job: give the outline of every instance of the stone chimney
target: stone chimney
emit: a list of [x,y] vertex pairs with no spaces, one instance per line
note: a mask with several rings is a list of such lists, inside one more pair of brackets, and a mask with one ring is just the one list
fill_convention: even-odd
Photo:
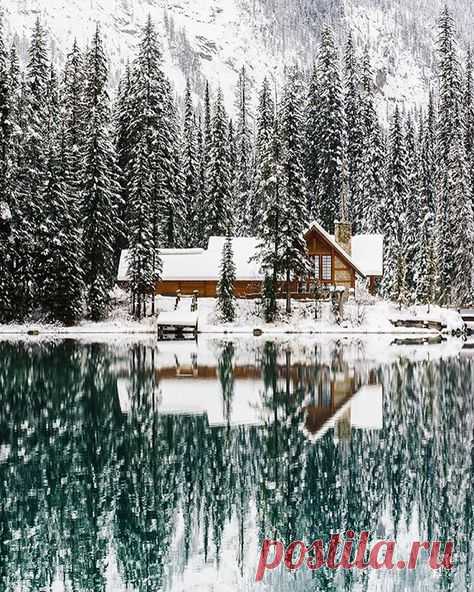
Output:
[[336,243],[340,245],[348,255],[352,256],[352,251],[351,244],[352,234],[351,223],[343,221],[335,221],[335,239]]
[[335,240],[344,250],[347,254],[352,255],[351,241],[352,237],[352,232],[351,223],[349,222],[348,205],[348,195],[349,191],[348,187],[347,170],[345,160],[343,163],[343,177],[340,207],[340,221],[335,221]]

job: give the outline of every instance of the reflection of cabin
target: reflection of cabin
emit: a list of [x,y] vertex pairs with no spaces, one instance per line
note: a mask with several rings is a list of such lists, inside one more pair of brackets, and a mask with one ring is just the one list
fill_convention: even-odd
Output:
[[382,386],[377,384],[377,379],[375,375],[370,375],[368,385],[362,386],[359,378],[353,374],[337,374],[330,381],[323,378],[317,386],[313,399],[304,406],[305,417],[303,430],[310,439],[317,439],[326,433],[328,429],[337,425],[340,429],[344,423],[349,427],[371,428],[382,428]]
[[[382,275],[383,236],[374,234],[362,234],[351,236],[350,225],[343,223],[336,223],[336,236],[329,235],[317,222],[313,222],[304,234],[311,270],[307,277],[291,282],[291,292],[295,297],[311,293],[316,280],[321,285],[355,288],[356,277],[366,278],[371,288]],[[167,296],[174,296],[179,289],[183,295],[191,295],[196,289],[202,297],[215,297],[225,237],[210,237],[207,249],[162,249],[161,254],[163,265],[162,278],[156,287],[156,293]],[[261,292],[263,278],[258,262],[255,257],[259,240],[253,237],[233,238],[234,261],[236,266],[236,281],[234,287],[237,297],[255,296]],[[118,276],[119,284],[126,285],[128,281],[128,269],[129,251],[124,249],[121,258]],[[279,287],[284,292],[285,284],[281,281]]]
[[[156,385],[156,410],[163,415],[205,415],[210,426],[235,425],[261,425],[274,422],[274,410],[264,403],[264,387],[261,367],[254,364],[236,363],[232,368],[232,396],[227,405],[224,401],[216,360],[208,357],[203,364],[198,364],[196,355],[164,355],[154,370]],[[337,371],[327,364],[307,364],[298,362],[290,365],[278,364],[276,368],[275,383],[279,392],[279,414],[285,411],[281,405],[287,385],[290,385],[290,404],[298,391],[303,398],[303,404],[291,405],[293,413],[303,413],[303,430],[309,439],[318,438],[344,414],[348,422],[348,427],[379,427],[381,415],[381,386],[369,386],[376,381],[375,375],[369,377],[369,385],[364,387],[357,371],[346,367]],[[130,381],[123,376],[118,382],[120,405],[123,412],[128,414],[133,404],[133,394],[129,392]],[[358,412],[356,407],[360,397],[368,388],[370,392],[369,397]],[[355,406],[351,413],[351,405]],[[280,421],[286,419],[279,416]]]

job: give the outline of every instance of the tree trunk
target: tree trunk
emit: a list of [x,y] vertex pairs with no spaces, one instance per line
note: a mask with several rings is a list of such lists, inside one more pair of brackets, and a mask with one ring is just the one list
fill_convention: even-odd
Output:
[[291,305],[290,284],[290,271],[288,268],[287,273],[286,281],[287,289],[286,308],[286,312],[291,315]]

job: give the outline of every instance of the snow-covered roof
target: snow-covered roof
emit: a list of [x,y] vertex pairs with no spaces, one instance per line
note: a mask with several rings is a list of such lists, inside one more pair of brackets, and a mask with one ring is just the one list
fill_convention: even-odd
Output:
[[357,264],[359,268],[363,271],[365,276],[383,276],[383,249],[384,237],[380,234],[357,234],[352,237],[352,258]]
[[[161,249],[160,253],[163,264],[162,279],[166,281],[202,281],[206,280],[215,281],[219,278],[223,246],[225,241],[225,237],[210,237],[207,250],[199,249]],[[237,280],[250,281],[262,279],[258,262],[250,259],[256,254],[258,239],[252,237],[232,238],[235,268]],[[117,281],[128,281],[129,254],[128,250],[123,250],[121,257]]]
[[[216,281],[219,277],[222,253],[225,237],[209,237],[208,249],[161,249],[160,253],[163,264],[162,281]],[[348,255],[335,241],[334,236],[329,235],[318,222],[313,222],[309,229],[315,227],[340,255],[348,261],[361,276],[381,276],[383,268],[383,236],[374,234],[356,235],[352,238],[352,256]],[[256,237],[234,237],[232,241],[237,281],[261,281],[263,278],[258,261],[254,259],[259,241]],[[129,251],[123,250],[121,256],[117,281],[128,281]]]

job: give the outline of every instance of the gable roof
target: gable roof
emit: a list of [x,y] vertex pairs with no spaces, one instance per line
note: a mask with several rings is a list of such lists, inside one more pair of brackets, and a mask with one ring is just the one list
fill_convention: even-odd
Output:
[[362,277],[383,275],[383,235],[377,234],[359,234],[353,235],[351,241],[352,253],[350,256],[336,241],[334,235],[330,235],[317,221],[313,221],[304,232],[304,237],[313,230],[322,236],[324,240],[330,244],[342,259],[356,271]]

